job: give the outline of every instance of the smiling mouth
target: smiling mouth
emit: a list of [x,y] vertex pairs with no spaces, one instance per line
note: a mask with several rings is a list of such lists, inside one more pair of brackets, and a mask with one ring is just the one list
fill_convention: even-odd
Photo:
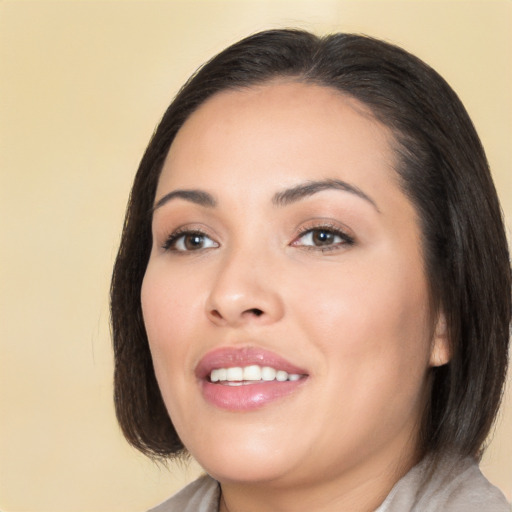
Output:
[[295,393],[300,393],[310,376],[308,371],[304,368],[297,366],[281,356],[271,351],[255,346],[232,347],[232,346],[218,348],[207,353],[199,361],[194,371],[203,398],[211,405],[219,409],[232,412],[246,412],[258,410]]
[[304,377],[304,375],[293,373],[289,373],[283,370],[280,370],[270,366],[250,365],[243,367],[230,367],[213,369],[208,377],[209,382],[229,386],[237,386],[276,381],[278,382],[297,381]]

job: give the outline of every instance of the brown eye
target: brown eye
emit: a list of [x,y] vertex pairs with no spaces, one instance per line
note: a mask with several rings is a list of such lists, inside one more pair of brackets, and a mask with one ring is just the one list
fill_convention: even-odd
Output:
[[326,245],[330,245],[336,242],[336,236],[333,232],[325,230],[313,230],[311,236],[313,244],[317,246]]
[[206,235],[200,232],[192,232],[173,233],[166,242],[163,247],[166,250],[178,252],[191,252],[214,247],[218,247],[219,244]]
[[205,237],[200,234],[189,234],[183,236],[183,245],[186,250],[194,250],[201,249],[205,242]]
[[346,246],[354,245],[354,239],[350,236],[340,230],[329,227],[320,227],[311,229],[304,232],[293,242],[292,246],[304,247],[310,249],[328,250],[333,249],[337,249]]

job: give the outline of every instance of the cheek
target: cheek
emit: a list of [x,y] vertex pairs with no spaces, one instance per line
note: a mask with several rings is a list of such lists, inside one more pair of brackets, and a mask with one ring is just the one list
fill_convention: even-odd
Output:
[[355,453],[362,453],[390,440],[399,432],[414,431],[423,411],[423,393],[428,363],[429,339],[426,286],[421,272],[417,272],[417,267],[379,258],[377,266],[376,261],[352,261],[344,269],[340,266],[323,276],[316,270],[315,276],[304,274],[303,286],[297,288],[288,296],[294,305],[294,321],[308,341],[302,345],[305,354],[314,345],[317,376],[322,385],[322,392],[315,396],[315,404],[311,406],[323,425],[331,425],[323,433],[325,439],[344,439],[343,443],[356,447]]
[[194,287],[192,281],[178,272],[169,272],[164,268],[159,268],[157,262],[150,262],[144,278],[141,290],[141,301],[144,321],[156,377],[167,410],[177,431],[186,432],[189,428],[190,404],[192,400],[189,379],[194,370],[194,335],[200,322],[198,292]]
[[197,322],[197,312],[199,305],[200,293],[194,286],[193,281],[181,272],[168,270],[164,263],[150,261],[143,280],[141,291],[141,301],[144,321],[150,344],[163,344],[168,345],[170,340],[180,340],[195,323],[191,320],[195,317]]
[[176,381],[184,373],[175,371],[190,366],[190,350],[191,344],[186,341],[191,339],[193,329],[197,325],[199,304],[197,291],[182,281],[177,273],[170,274],[159,270],[157,265],[150,264],[146,272],[141,289],[141,300],[144,323],[157,379],[161,386],[162,394],[166,394],[165,390],[171,383]]
[[426,282],[420,265],[395,258],[381,258],[376,261],[354,261],[345,268],[339,268],[325,276],[316,275],[316,280],[309,279],[317,285],[299,288],[291,296],[296,301],[298,313],[297,320],[319,346],[341,365],[357,365],[371,372],[375,370],[379,372],[385,368],[388,374],[395,375],[405,369],[417,368],[417,373],[423,374],[427,365],[429,350],[428,298]]

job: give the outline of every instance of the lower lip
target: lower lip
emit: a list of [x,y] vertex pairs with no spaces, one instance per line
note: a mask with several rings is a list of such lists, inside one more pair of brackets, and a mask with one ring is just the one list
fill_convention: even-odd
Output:
[[297,381],[286,381],[282,382],[276,381],[260,382],[236,386],[214,383],[207,381],[202,381],[202,393],[205,399],[210,403],[219,408],[232,411],[245,411],[257,409],[289,395],[298,390],[304,383],[307,379],[303,378]]

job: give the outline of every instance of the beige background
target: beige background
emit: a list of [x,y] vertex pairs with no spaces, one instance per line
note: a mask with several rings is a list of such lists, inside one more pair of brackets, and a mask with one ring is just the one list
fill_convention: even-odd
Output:
[[[140,511],[162,500],[194,475],[195,469],[173,468],[171,473],[142,458],[123,441],[114,418],[111,397],[112,363],[108,325],[108,286],[130,184],[152,130],[178,87],[199,64],[233,41],[262,28],[297,25],[320,33],[343,30],[367,33],[399,43],[434,66],[450,82],[465,103],[486,146],[509,226],[512,218],[511,144],[512,140],[512,2],[508,0],[462,1],[388,1],[382,0],[240,1],[6,1],[0,2],[0,354],[0,509],[4,511],[95,512]],[[510,390],[499,425],[483,465],[484,472],[512,499],[512,403]]]

